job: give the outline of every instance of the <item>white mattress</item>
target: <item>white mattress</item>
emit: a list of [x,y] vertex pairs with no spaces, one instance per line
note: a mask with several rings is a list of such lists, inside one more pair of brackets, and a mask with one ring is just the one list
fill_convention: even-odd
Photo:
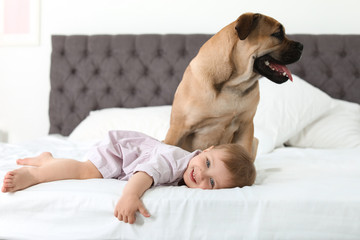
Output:
[[[150,219],[138,215],[136,223],[132,225],[120,222],[113,216],[113,210],[126,182],[115,180],[94,179],[90,180],[66,180],[36,185],[25,190],[14,193],[0,193],[0,239],[7,239],[360,239],[360,149],[334,149],[330,150],[289,148],[279,148],[270,153],[261,155],[255,160],[258,173],[256,184],[250,187],[216,190],[189,189],[185,187],[159,187],[148,190],[142,198],[151,215]],[[37,154],[44,151],[51,151],[55,156],[81,159],[90,144],[72,142],[64,138],[50,136],[32,143],[19,146],[0,143],[0,178],[2,179],[6,172],[16,167],[15,162],[17,158]]]

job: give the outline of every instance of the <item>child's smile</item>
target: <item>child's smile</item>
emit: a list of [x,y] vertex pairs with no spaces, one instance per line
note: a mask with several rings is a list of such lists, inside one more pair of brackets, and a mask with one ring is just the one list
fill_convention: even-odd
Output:
[[190,177],[193,182],[197,183],[196,180],[194,172],[194,169],[193,169],[190,175]]

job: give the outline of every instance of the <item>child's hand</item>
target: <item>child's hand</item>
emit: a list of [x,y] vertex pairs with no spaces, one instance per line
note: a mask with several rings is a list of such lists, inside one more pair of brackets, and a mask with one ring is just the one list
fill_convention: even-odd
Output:
[[115,208],[114,215],[117,218],[121,221],[132,224],[134,223],[136,219],[135,215],[138,210],[142,215],[146,217],[150,217],[150,215],[143,204],[141,200],[135,195],[123,195],[119,200]]
[[153,178],[144,172],[137,172],[130,178],[128,182],[125,186],[122,195],[117,204],[114,211],[114,216],[121,221],[132,224],[136,221],[135,215],[138,210],[142,215],[146,217],[150,217],[150,215],[144,206],[140,199],[146,190],[150,188],[153,182]]

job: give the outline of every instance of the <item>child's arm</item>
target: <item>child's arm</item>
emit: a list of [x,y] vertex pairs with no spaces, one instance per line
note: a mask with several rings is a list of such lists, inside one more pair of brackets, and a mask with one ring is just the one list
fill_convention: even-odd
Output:
[[121,221],[132,224],[136,221],[135,214],[138,210],[142,215],[146,217],[150,217],[150,215],[144,206],[140,199],[144,192],[150,188],[153,182],[153,178],[144,172],[138,172],[133,175],[125,186],[122,195],[117,204],[115,208],[114,215]]

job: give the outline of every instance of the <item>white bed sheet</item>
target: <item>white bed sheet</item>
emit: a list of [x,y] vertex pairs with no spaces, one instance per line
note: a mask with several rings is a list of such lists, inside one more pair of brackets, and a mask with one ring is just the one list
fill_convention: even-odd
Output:
[[[256,163],[258,173],[256,184],[250,187],[216,190],[189,189],[185,187],[159,187],[148,190],[143,197],[143,201],[152,216],[148,219],[137,214],[137,222],[132,225],[120,222],[113,216],[113,210],[126,182],[115,180],[94,179],[90,180],[67,180],[40,184],[15,193],[0,193],[0,239],[7,239],[360,239],[360,149],[337,149],[330,150],[290,148],[279,148],[271,153],[258,156]],[[19,146],[0,143],[0,178],[2,179],[6,172],[16,167],[15,162],[17,158],[37,154],[43,151],[51,151],[56,156],[80,159],[92,143],[76,143],[63,138],[51,136],[32,143]]]

